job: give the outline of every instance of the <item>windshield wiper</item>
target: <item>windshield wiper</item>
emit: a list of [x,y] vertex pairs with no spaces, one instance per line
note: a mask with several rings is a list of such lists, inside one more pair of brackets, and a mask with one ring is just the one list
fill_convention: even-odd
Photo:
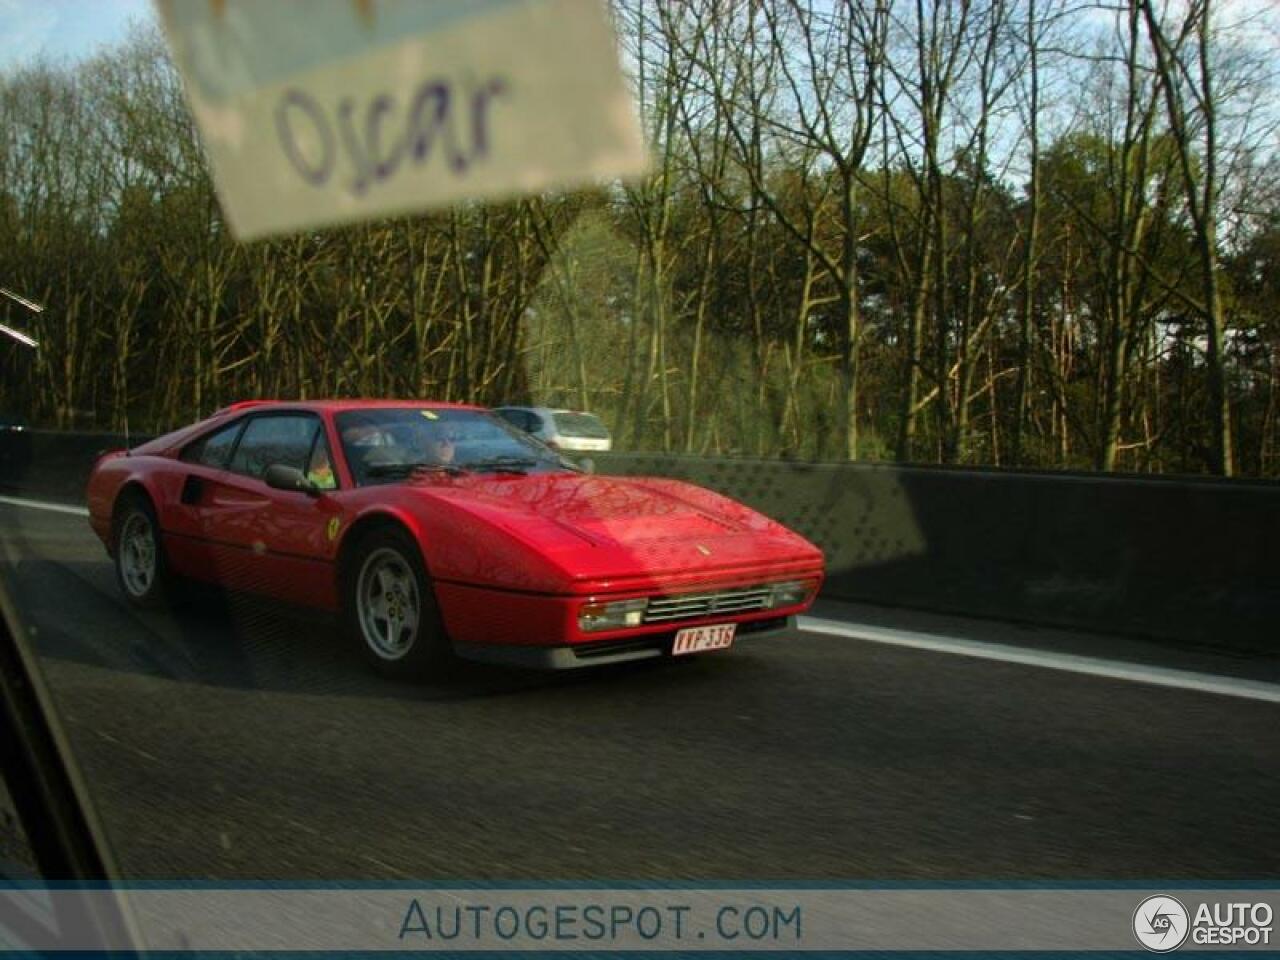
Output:
[[537,458],[504,455],[470,462],[465,465],[471,470],[525,474],[529,468],[539,465],[542,461]]
[[367,475],[373,477],[407,477],[419,472],[434,472],[457,476],[464,472],[460,467],[453,465],[421,461],[407,461],[403,462],[371,464],[366,470]]

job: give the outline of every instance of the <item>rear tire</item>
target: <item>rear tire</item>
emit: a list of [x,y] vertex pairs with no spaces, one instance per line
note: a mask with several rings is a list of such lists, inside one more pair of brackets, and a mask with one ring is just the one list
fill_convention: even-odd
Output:
[[388,526],[374,530],[360,540],[344,568],[342,607],[347,634],[358,644],[365,659],[376,672],[388,678],[403,681],[419,681],[444,674],[453,662],[452,648],[446,634],[433,589],[414,538],[400,528]]
[[112,537],[114,562],[117,581],[127,601],[137,608],[154,609],[167,605],[172,598],[174,583],[164,551],[160,528],[151,501],[143,494],[131,491],[123,497],[114,511]]

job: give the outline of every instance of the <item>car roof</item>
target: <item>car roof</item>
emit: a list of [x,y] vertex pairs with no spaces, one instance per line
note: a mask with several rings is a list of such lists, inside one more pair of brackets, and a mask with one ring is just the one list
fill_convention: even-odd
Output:
[[249,410],[269,410],[273,409],[308,410],[319,412],[340,412],[352,410],[413,408],[427,407],[451,409],[484,410],[476,405],[418,399],[373,399],[365,398],[333,399],[320,399],[290,401],[282,400],[247,400],[234,403],[217,411],[213,417],[239,413]]
[[408,408],[417,409],[421,408],[474,410],[483,412],[485,408],[475,405],[423,400],[370,399],[366,398],[330,399],[292,401],[263,399],[242,400],[219,409],[201,420],[154,438],[133,448],[133,452],[146,454],[177,450],[206,431],[220,429],[230,421],[247,412],[268,412],[273,410],[313,412],[319,414],[363,410]]

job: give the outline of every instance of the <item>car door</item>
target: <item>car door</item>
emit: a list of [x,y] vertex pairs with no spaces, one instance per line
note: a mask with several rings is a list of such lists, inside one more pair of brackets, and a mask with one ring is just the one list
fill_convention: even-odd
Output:
[[197,505],[205,541],[209,544],[216,580],[231,589],[256,592],[307,605],[330,606],[332,601],[332,563],[335,553],[335,533],[341,522],[341,507],[334,495],[336,489],[315,494],[300,491],[271,489],[262,478],[269,466],[282,463],[307,473],[321,451],[331,460],[321,417],[308,412],[262,413],[249,417],[226,467],[203,485]]
[[201,506],[207,492],[228,464],[245,423],[242,418],[208,432],[186,445],[180,453],[174,485],[161,500],[159,518],[165,541],[166,555],[175,572],[181,575],[209,581],[217,581],[217,575],[202,518]]

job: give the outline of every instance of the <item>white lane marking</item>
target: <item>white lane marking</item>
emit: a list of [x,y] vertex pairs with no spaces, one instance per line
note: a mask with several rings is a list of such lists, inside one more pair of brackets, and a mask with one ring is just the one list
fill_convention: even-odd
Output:
[[361,854],[361,858],[385,870],[407,879],[413,879],[408,874],[375,857],[365,854]]
[[13,506],[67,514],[84,517],[89,517],[89,512],[87,508],[5,496],[0,496],[0,503]]
[[160,763],[159,759],[153,755],[135,746],[124,743],[112,736],[101,731],[96,731],[100,738],[117,746],[135,753],[150,761]]
[[797,624],[801,630],[891,645],[1050,669],[1086,675],[1280,704],[1280,685],[1276,684],[1070,654],[1052,652],[884,627],[856,625],[814,617],[800,617]]

